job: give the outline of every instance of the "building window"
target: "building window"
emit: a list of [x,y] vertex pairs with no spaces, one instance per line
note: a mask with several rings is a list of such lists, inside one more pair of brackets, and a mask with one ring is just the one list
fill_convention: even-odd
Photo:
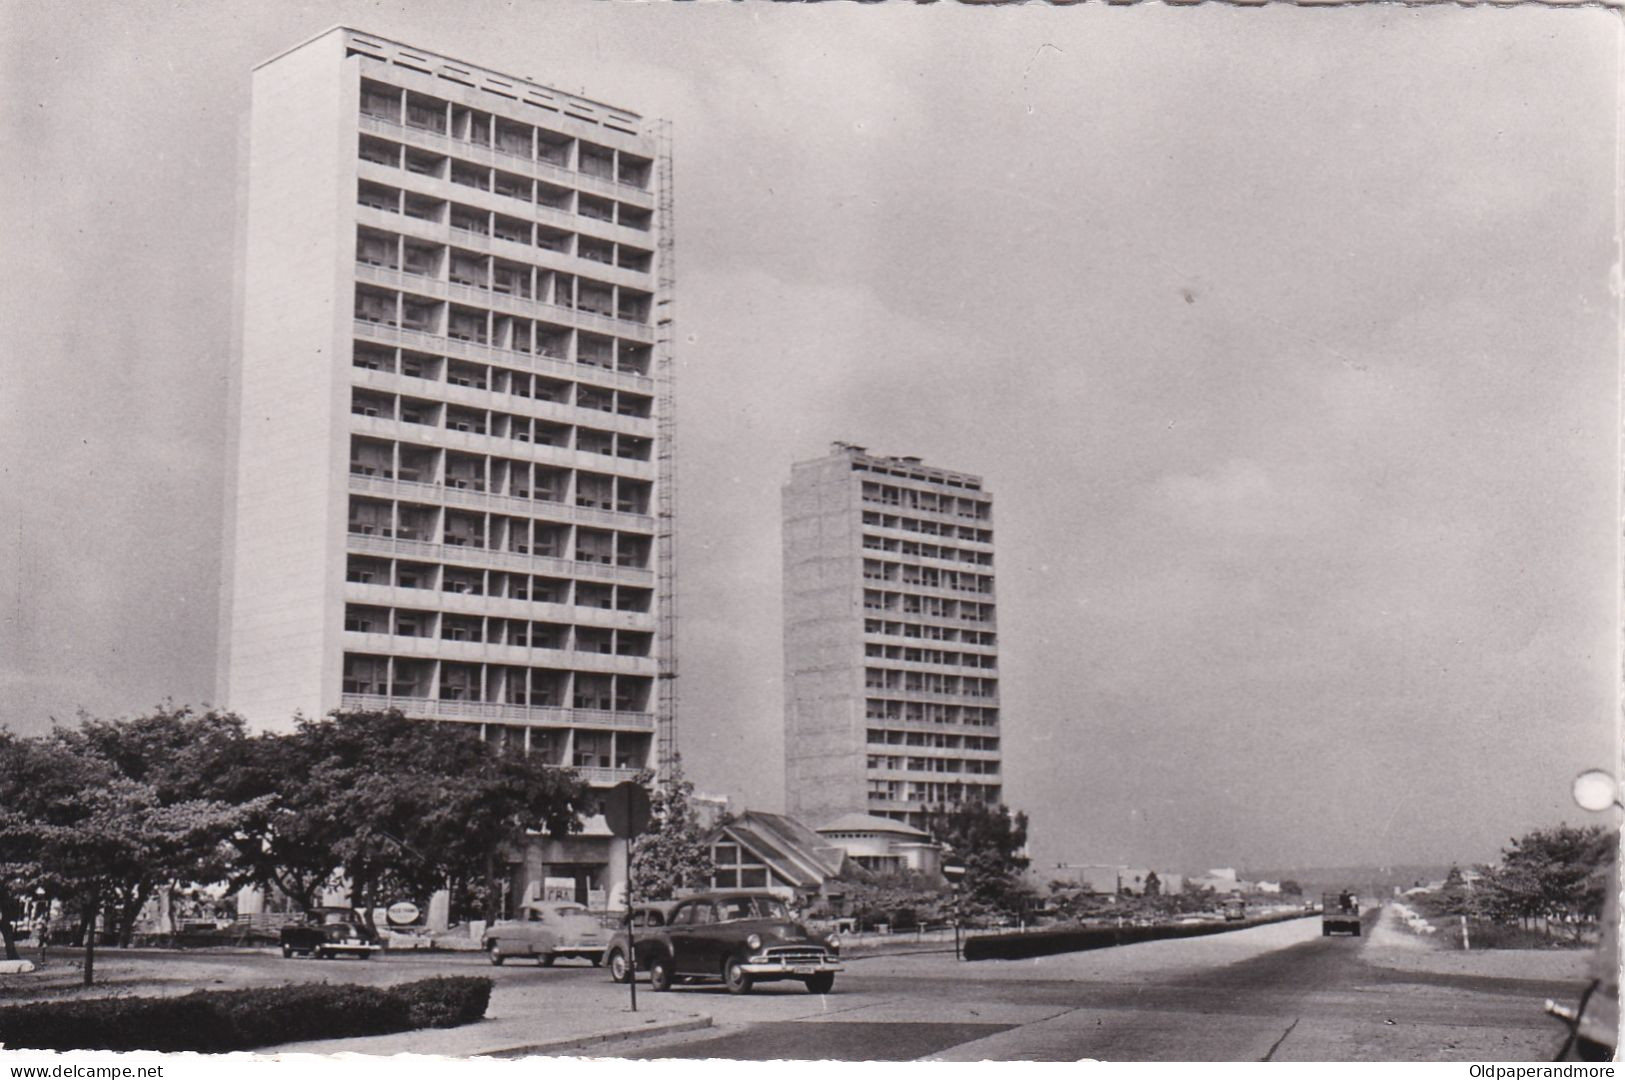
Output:
[[712,846],[712,857],[715,868],[711,883],[712,888],[766,888],[771,883],[767,867],[735,843],[719,842]]

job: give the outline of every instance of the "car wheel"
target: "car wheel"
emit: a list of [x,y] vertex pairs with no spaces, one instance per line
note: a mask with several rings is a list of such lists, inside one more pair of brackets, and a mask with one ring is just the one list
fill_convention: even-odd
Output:
[[649,968],[651,989],[657,992],[664,992],[670,990],[673,980],[671,961],[668,957],[661,956],[652,960]]
[[811,993],[822,995],[830,993],[834,983],[834,974],[828,972],[811,976],[805,979],[806,988]]
[[539,965],[545,967],[551,967],[554,965],[556,958],[555,954],[550,953],[539,954],[538,959]]
[[601,954],[595,954],[587,956],[589,963],[594,967],[600,966],[602,959]]
[[501,966],[505,959],[497,942],[493,940],[489,947],[489,955],[490,963],[494,966]]
[[608,957],[608,969],[613,982],[624,983],[631,981],[633,973],[624,953],[619,948],[611,951]]
[[1331,936],[1331,930],[1329,926],[1323,926],[1323,936]]
[[751,991],[754,981],[751,975],[744,970],[741,961],[736,957],[731,957],[725,964],[723,976],[726,987],[731,994],[745,994]]
[[281,952],[284,959],[289,959],[293,957],[294,951],[290,945],[281,945]]
[[317,947],[312,952],[312,956],[318,960],[324,960],[329,959],[329,954],[325,948]]
[[1360,926],[1356,925],[1351,932],[1353,936],[1361,936],[1361,930]]

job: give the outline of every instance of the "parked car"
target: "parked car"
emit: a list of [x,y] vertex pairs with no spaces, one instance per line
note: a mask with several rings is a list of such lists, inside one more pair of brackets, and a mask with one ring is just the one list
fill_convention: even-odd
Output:
[[766,891],[737,890],[699,894],[677,902],[664,928],[655,932],[655,943],[648,962],[652,989],[666,992],[677,981],[721,980],[732,994],[748,993],[757,982],[793,979],[802,981],[810,992],[824,994],[832,990],[835,974],[843,969],[839,961],[839,939],[833,934],[813,937],[804,926],[792,919],[782,899]]
[[365,960],[384,946],[376,929],[365,921],[354,909],[343,907],[317,907],[306,912],[302,919],[283,925],[278,936],[283,958],[300,954],[326,959],[349,955]]
[[586,959],[596,967],[601,961],[611,936],[601,919],[579,903],[556,901],[536,901],[522,905],[516,919],[500,921],[486,930],[482,938],[482,947],[488,952],[491,964],[499,966],[507,959],[517,957],[534,957],[541,966],[551,966],[557,959],[573,957]]
[[653,901],[633,905],[632,911],[621,919],[622,925],[610,939],[605,961],[612,979],[620,983],[629,982],[634,976],[634,967],[628,960],[629,955],[627,923],[631,925],[631,936],[636,955],[636,971],[646,971],[659,943],[658,930],[665,926],[671,912],[676,906],[676,901]]

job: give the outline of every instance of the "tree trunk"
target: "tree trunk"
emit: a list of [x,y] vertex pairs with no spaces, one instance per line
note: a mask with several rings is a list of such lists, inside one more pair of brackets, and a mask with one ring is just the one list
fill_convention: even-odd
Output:
[[369,902],[370,882],[365,875],[352,876],[350,896],[352,910],[360,911],[365,907],[365,914],[363,920],[367,926],[375,932],[377,930],[373,914],[372,906]]
[[126,949],[131,946],[135,923],[144,907],[153,894],[153,883],[145,882],[138,886],[133,896],[126,905],[122,916],[119,937],[119,946]]
[[13,926],[16,910],[14,903],[8,891],[0,886],[0,942],[3,942],[5,959],[12,961],[19,959]]
[[484,900],[484,920],[488,926],[492,925],[496,920],[493,913],[497,894],[497,889],[495,865],[496,861],[494,851],[488,851],[486,858],[486,867],[485,872],[486,886]]
[[87,987],[93,986],[96,925],[100,911],[101,899],[98,890],[93,889],[85,896],[83,906],[85,914],[81,915],[81,925],[84,936],[84,957],[82,986]]

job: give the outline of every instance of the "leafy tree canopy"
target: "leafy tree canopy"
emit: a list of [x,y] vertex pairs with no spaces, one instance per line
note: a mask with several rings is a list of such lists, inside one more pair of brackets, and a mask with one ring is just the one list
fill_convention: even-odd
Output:
[[[669,900],[678,888],[702,888],[708,885],[715,871],[706,830],[702,826],[692,800],[694,785],[684,777],[679,757],[673,761],[668,778],[650,787],[651,821],[648,830],[634,841],[632,856],[632,883],[634,900]],[[648,786],[653,778],[646,774],[641,780]]]
[[1014,913],[1020,910],[1031,894],[1021,879],[1030,861],[1025,854],[1028,820],[1024,812],[1013,813],[1002,805],[969,802],[938,808],[927,815],[926,831],[947,849],[949,858],[963,867],[960,889],[961,908],[971,912],[987,910]]

